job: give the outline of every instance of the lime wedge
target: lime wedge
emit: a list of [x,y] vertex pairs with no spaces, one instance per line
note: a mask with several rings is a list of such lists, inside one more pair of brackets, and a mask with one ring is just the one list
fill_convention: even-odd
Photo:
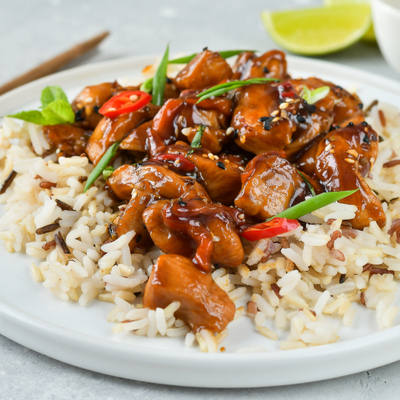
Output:
[[[370,0],[324,0],[324,5],[329,7],[332,6],[340,6],[352,4],[370,4]],[[364,40],[371,43],[377,43],[373,25],[372,21],[371,20],[371,24],[368,30],[362,38]]]
[[266,11],[262,12],[262,20],[268,32],[275,42],[287,50],[297,54],[308,55],[321,55],[331,53],[345,48],[355,43],[364,36],[371,24],[371,14],[369,5],[365,4],[351,4],[338,7],[328,7],[308,9],[277,12],[272,12]]

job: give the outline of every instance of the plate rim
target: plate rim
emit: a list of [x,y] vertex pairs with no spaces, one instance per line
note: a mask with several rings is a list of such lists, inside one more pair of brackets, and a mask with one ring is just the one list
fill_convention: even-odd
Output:
[[[68,328],[64,328],[28,314],[7,303],[0,299],[0,321],[5,322],[0,324],[0,333],[12,340],[48,356],[76,366],[107,374],[125,378],[172,385],[206,387],[257,387],[304,383],[342,376],[383,365],[400,359],[400,344],[396,344],[400,335],[400,325],[358,338],[316,347],[296,350],[246,354],[226,353],[213,354],[176,352],[174,350],[135,346],[76,332]],[[284,378],[268,383],[256,380],[247,375],[245,381],[224,382],[220,383],[216,380],[204,382],[201,374],[212,366],[216,369],[226,368],[228,363],[234,359],[237,363],[243,364],[243,368],[257,368],[252,363],[256,364],[265,371],[269,368],[262,363],[269,363],[272,372],[276,367],[275,362],[281,364],[287,362],[298,364],[330,361],[339,368],[338,359],[342,357],[349,360],[357,355],[360,349],[369,346],[372,340],[376,348],[374,353],[392,348],[378,363],[374,362],[374,357],[367,358],[362,368],[352,366],[350,362],[343,368],[318,369],[318,376],[306,376],[302,373],[297,377]],[[156,56],[149,55],[111,60],[86,65],[59,72],[32,82],[0,96],[0,108],[7,102],[20,96],[29,91],[34,92],[48,82],[59,80],[71,80],[75,77],[90,72],[95,75],[140,64],[144,66],[155,61]],[[104,364],[93,365],[79,358],[74,362],[69,355],[59,351],[47,350],[41,342],[35,343],[35,337],[41,334],[51,342],[53,346],[65,345],[67,340],[73,349],[80,350],[83,344],[87,346],[88,351],[92,353],[105,344],[110,357],[114,357],[117,362],[119,357],[125,360],[124,366],[130,364],[125,356],[147,358],[145,362],[148,368],[155,368],[158,372],[155,377],[148,377],[137,370],[124,372],[122,368],[112,371]],[[400,83],[393,80],[354,68],[326,61],[293,56],[287,56],[288,63],[298,69],[335,75],[343,74],[346,79],[354,79],[355,83],[366,83],[373,86],[379,85],[380,89],[398,95],[400,94]],[[186,364],[195,364],[190,374],[193,379],[188,382],[182,381],[182,377],[178,376],[171,380],[170,374],[163,374],[159,367],[169,365],[178,367],[177,360]],[[231,372],[235,369],[230,366]]]

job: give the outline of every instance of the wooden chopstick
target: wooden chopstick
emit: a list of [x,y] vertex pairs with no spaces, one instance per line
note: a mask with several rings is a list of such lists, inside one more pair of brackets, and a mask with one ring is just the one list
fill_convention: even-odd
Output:
[[56,72],[64,66],[79,57],[96,47],[100,43],[110,34],[106,31],[91,39],[81,43],[71,48],[65,52],[45,62],[33,69],[23,74],[0,87],[0,95],[29,82],[51,74]]

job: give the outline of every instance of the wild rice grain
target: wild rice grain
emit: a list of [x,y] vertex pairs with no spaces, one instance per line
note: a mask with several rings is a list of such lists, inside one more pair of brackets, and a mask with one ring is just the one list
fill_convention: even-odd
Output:
[[71,253],[60,231],[54,237],[56,244],[57,244],[64,254],[71,254]]
[[73,208],[71,206],[64,202],[58,199],[55,199],[56,204],[57,202],[58,207],[65,211],[73,211]]
[[17,172],[13,170],[6,179],[2,186],[0,190],[0,195],[4,194],[9,186],[11,185],[13,181],[17,174]]
[[37,229],[36,232],[37,235],[42,235],[47,233],[52,232],[59,228],[60,226],[58,222],[55,223],[51,224],[50,224]]

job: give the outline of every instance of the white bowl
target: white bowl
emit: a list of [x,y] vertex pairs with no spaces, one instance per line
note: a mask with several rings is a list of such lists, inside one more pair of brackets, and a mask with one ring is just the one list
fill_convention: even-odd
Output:
[[400,47],[399,43],[400,33],[400,0],[372,0],[372,12],[374,27],[378,43],[385,59],[392,68],[400,74]]

